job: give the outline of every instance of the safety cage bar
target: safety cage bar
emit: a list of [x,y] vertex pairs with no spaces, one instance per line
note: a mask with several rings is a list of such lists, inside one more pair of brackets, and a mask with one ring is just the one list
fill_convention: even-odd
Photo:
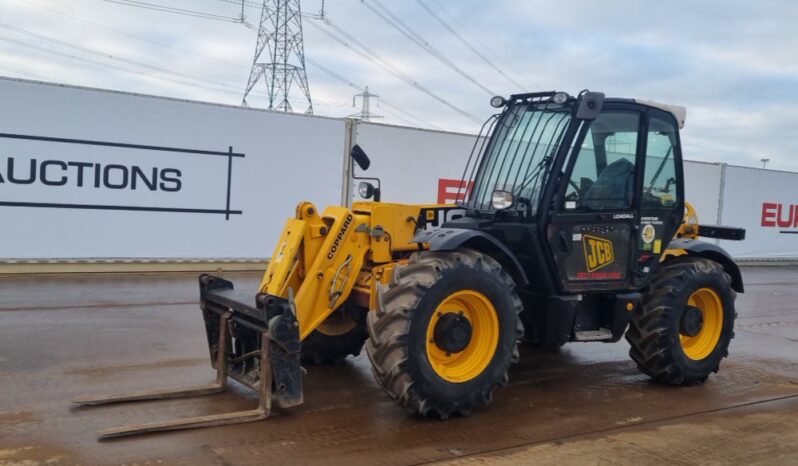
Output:
[[496,189],[519,195],[529,193],[527,201],[534,205],[547,172],[546,168],[561,144],[572,115],[571,105],[575,99],[570,96],[564,103],[554,103],[553,98],[557,91],[514,94],[505,103],[505,108],[501,113],[492,115],[483,125],[475,141],[463,172],[455,199],[460,207],[476,210],[493,210],[490,197]]

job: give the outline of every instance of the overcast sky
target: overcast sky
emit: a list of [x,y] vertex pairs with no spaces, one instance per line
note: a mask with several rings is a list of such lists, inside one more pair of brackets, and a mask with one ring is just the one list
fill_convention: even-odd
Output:
[[[491,94],[554,89],[576,93],[585,88],[620,97],[637,97],[687,106],[688,114],[683,136],[684,154],[690,159],[760,167],[763,156],[772,159],[767,168],[798,170],[798,138],[794,136],[798,110],[798,7],[790,0],[663,1],[425,0],[326,0],[326,13],[332,25],[309,18],[303,19],[308,78],[316,114],[331,116],[352,115],[353,86],[366,86],[385,100],[371,107],[388,123],[472,132],[493,112],[487,103]],[[239,22],[240,0],[119,0],[125,3],[149,3],[217,16],[212,19],[134,7],[106,0],[0,0],[0,75],[239,105],[246,84],[257,37],[256,30]],[[434,50],[422,48],[374,13],[374,9],[399,19]],[[357,46],[351,39],[341,38],[343,30],[383,60],[382,66],[353,51]],[[259,7],[245,7],[245,22],[258,24]],[[321,0],[302,0],[304,13],[318,13]],[[292,101],[297,111],[305,110],[297,94]],[[264,99],[254,96],[251,106],[265,106]],[[425,5],[443,20],[446,26],[424,9]],[[403,79],[385,70],[399,70]]]

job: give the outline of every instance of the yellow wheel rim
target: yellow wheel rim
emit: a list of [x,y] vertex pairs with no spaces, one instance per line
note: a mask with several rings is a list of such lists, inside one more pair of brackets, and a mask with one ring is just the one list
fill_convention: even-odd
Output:
[[679,335],[682,348],[685,355],[692,360],[701,360],[707,357],[712,353],[720,339],[723,327],[724,314],[722,302],[719,296],[714,290],[707,288],[701,288],[693,293],[688,300],[688,305],[696,307],[702,312],[703,318],[703,324],[699,333],[694,336],[690,336],[682,334]]
[[[450,382],[463,383],[478,377],[490,363],[496,351],[499,340],[499,323],[497,314],[492,302],[484,295],[474,290],[463,290],[452,294],[446,298],[439,304],[430,320],[426,335],[426,341],[427,357],[434,371],[442,378]],[[467,345],[460,353],[448,353],[436,344],[434,334],[436,326],[441,318],[448,313],[460,314],[470,322],[472,330],[471,338]]]

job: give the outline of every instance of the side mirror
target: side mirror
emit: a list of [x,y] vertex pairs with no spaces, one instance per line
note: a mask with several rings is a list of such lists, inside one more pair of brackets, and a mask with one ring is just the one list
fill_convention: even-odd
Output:
[[[354,174],[354,166],[352,169],[352,178],[358,180],[369,180],[376,181],[376,187],[370,183],[363,181],[358,186],[358,194],[364,199],[369,199],[373,198],[374,202],[380,202],[381,194],[381,184],[379,178],[371,178],[359,177]],[[357,164],[360,169],[364,171],[370,167],[370,160],[363,149],[357,144],[352,147],[350,154],[353,164]]]
[[505,210],[511,207],[515,204],[515,200],[513,195],[509,192],[500,190],[497,190],[492,193],[492,202],[491,204],[493,208],[498,211]]
[[356,144],[352,149],[350,153],[351,157],[361,170],[367,170],[370,165],[370,160],[366,153],[360,146]]

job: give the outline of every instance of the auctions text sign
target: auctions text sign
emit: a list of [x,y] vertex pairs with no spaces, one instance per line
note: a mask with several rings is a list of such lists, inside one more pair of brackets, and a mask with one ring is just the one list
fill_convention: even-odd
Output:
[[232,146],[227,152],[174,147],[165,147],[137,144],[123,144],[106,141],[55,138],[44,136],[0,133],[0,206],[16,207],[164,212],[225,215],[226,219],[243,211],[231,209],[230,198],[234,160],[243,158],[244,154],[233,152]]

